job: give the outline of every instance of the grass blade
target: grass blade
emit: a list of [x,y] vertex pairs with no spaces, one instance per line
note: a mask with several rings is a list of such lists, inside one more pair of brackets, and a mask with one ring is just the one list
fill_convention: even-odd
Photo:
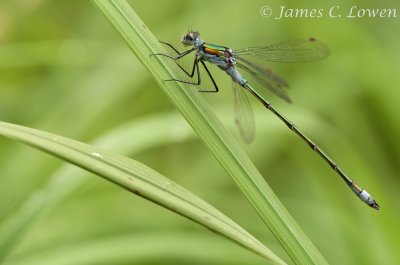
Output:
[[[262,256],[274,264],[285,264],[283,261],[256,239],[242,228],[213,207],[191,193],[153,170],[140,163],[126,157],[105,152],[89,145],[56,135],[33,129],[8,123],[0,122],[0,134],[7,137],[14,139],[51,154],[96,174],[138,195],[175,212],[204,226],[224,236]],[[7,248],[7,240],[5,240],[0,247],[0,258],[5,255]],[[3,235],[0,238],[8,238]],[[8,237],[10,241],[14,239]]]
[[180,84],[172,82],[162,82],[166,79],[170,79],[174,76],[173,72],[174,66],[170,61],[160,58],[150,58],[149,54],[164,51],[157,40],[144,23],[136,14],[126,1],[91,0],[116,28],[128,45],[144,65],[153,75],[167,96],[178,108],[189,123],[225,169],[244,194],[296,264],[327,264],[327,262],[296,223],[278,199],[249,159],[233,138],[224,128],[201,97],[189,89],[183,88]]

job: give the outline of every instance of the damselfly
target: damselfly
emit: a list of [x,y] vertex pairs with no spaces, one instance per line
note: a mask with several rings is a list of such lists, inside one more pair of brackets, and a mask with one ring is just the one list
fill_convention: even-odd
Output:
[[182,37],[182,45],[193,47],[181,53],[172,45],[165,42],[160,42],[166,45],[174,51],[177,55],[173,56],[168,54],[158,53],[152,55],[164,56],[176,61],[195,51],[195,56],[192,71],[188,71],[178,63],[177,64],[183,72],[192,79],[197,72],[197,81],[194,82],[176,79],[164,80],[167,81],[174,81],[194,85],[200,85],[201,83],[199,64],[201,64],[210,78],[214,87],[214,91],[202,91],[205,92],[219,92],[218,86],[207,67],[205,62],[217,65],[220,69],[224,71],[232,78],[234,95],[236,123],[242,136],[246,142],[251,142],[254,137],[255,128],[253,115],[250,104],[246,96],[245,89],[254,96],[269,110],[282,121],[286,124],[286,126],[302,139],[317,153],[324,159],[327,163],[345,182],[358,197],[372,208],[379,210],[380,206],[367,192],[348,177],[346,173],[311,140],[291,122],[279,112],[253,88],[247,80],[243,78],[237,68],[246,72],[257,82],[271,91],[281,98],[289,102],[291,102],[284,89],[289,85],[281,78],[269,70],[265,69],[246,58],[247,56],[267,61],[280,62],[308,62],[323,59],[329,55],[329,48],[325,45],[313,38],[288,41],[261,47],[255,47],[236,50],[223,46],[207,43],[202,40],[199,33],[194,31],[190,31]]

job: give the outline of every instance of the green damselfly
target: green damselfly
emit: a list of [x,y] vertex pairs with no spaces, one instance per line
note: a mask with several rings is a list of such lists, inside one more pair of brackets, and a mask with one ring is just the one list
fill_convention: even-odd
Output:
[[201,83],[199,64],[201,64],[210,78],[214,87],[213,91],[200,91],[203,92],[219,92],[218,86],[207,67],[205,63],[206,62],[216,65],[233,79],[233,85],[235,108],[235,120],[241,134],[245,141],[249,143],[253,140],[255,132],[254,118],[250,104],[247,98],[245,90],[249,92],[254,96],[269,110],[282,121],[291,130],[307,143],[318,155],[324,159],[327,163],[345,182],[358,197],[372,208],[379,210],[380,206],[369,194],[366,190],[357,185],[347,174],[312,141],[291,122],[279,112],[253,88],[247,80],[243,78],[238,69],[245,71],[257,82],[271,91],[284,100],[290,102],[290,100],[285,90],[289,85],[280,77],[249,60],[247,56],[267,61],[278,62],[308,62],[326,58],[329,54],[329,48],[321,42],[313,38],[294,40],[279,43],[261,47],[254,47],[235,50],[224,46],[207,43],[202,40],[198,32],[189,30],[189,32],[183,36],[182,45],[193,47],[181,53],[172,45],[166,42],[161,42],[173,50],[177,54],[173,56],[168,54],[159,53],[151,55],[168,57],[176,62],[180,59],[189,54],[195,52],[195,56],[192,70],[188,71],[178,63],[177,64],[184,73],[192,79],[197,72],[197,82],[176,79],[164,80],[167,81],[174,81],[194,85],[200,85]]

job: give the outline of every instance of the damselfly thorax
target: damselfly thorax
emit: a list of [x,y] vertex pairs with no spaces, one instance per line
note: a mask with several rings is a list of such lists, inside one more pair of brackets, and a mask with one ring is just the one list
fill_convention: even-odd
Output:
[[201,48],[197,52],[197,56],[199,56],[199,59],[209,62],[218,66],[222,70],[226,72],[231,77],[233,81],[243,86],[248,82],[244,79],[240,73],[235,67],[236,61],[234,57],[234,53],[232,49],[227,47],[213,44],[203,43]]

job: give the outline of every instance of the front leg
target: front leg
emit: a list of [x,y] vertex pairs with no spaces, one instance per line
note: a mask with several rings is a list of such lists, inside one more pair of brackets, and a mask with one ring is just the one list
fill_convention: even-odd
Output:
[[[183,67],[176,61],[178,60],[174,60],[177,66],[188,76],[192,78],[194,75],[195,67],[195,63],[193,66],[192,72],[190,73]],[[160,41],[159,42],[166,45],[172,49],[178,56],[182,54],[182,53],[171,44],[166,42]],[[172,57],[167,56],[170,58]],[[195,62],[196,64],[196,61]]]
[[171,44],[167,42],[162,41],[158,41],[161,43],[168,46],[173,50],[177,53],[176,54],[180,55],[182,53],[180,52]]
[[170,47],[177,53],[177,56],[174,57],[167,54],[159,53],[150,54],[150,56],[164,56],[171,59],[175,61],[178,60],[183,57],[189,54],[197,49],[197,48],[194,47],[182,53],[181,53],[175,48],[170,44],[169,43],[160,41],[160,43],[162,43],[169,46]]

